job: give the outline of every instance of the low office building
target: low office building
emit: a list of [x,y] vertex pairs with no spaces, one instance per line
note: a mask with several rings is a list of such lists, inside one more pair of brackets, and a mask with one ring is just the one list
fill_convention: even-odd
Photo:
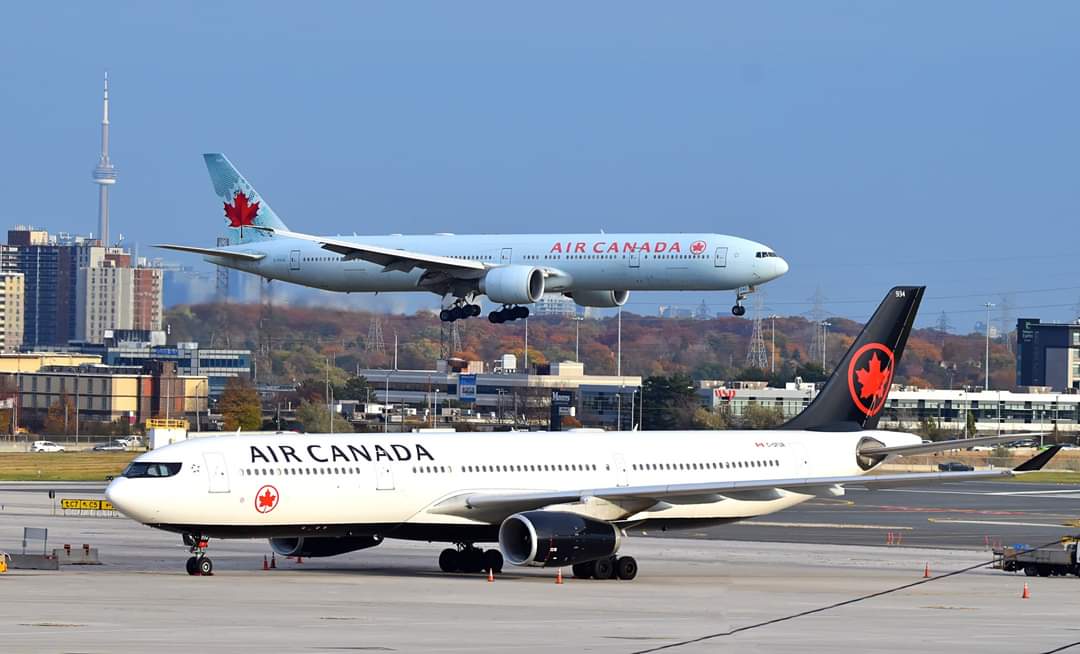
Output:
[[0,382],[17,388],[18,421],[22,424],[31,426],[43,423],[51,407],[70,407],[71,420],[105,422],[126,420],[131,424],[140,424],[151,418],[188,418],[194,424],[207,410],[207,379],[203,376],[178,375],[174,364],[164,364],[142,367],[110,366],[98,364],[84,364],[75,366],[45,366],[33,372],[0,372]]
[[469,373],[467,362],[452,367],[441,361],[437,370],[403,370],[363,369],[358,372],[367,379],[372,391],[371,403],[391,404],[397,411],[404,408],[416,410],[417,415],[460,416],[481,416],[487,420],[508,425],[546,426],[550,421],[553,397],[556,404],[564,407],[563,416],[573,415],[586,426],[615,428],[621,418],[623,429],[632,429],[636,412],[635,400],[640,397],[641,380],[639,376],[586,375],[582,363],[561,362],[539,367],[538,371],[526,373],[504,368],[492,373]]

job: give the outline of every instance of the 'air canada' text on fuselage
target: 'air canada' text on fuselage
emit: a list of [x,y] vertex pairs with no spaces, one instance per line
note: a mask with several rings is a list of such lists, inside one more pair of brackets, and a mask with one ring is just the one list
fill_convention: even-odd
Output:
[[267,446],[250,446],[251,463],[305,463],[305,457],[316,463],[374,461],[398,461],[423,460],[434,461],[435,459],[423,445],[416,443],[410,446],[396,443],[384,445],[376,444],[370,448],[366,445],[337,444],[329,445],[315,443],[304,446],[294,447],[289,445]]

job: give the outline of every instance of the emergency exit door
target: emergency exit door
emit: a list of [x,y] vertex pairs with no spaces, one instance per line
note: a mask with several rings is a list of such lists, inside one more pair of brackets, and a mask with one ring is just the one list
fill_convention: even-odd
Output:
[[726,267],[728,250],[728,247],[717,247],[715,251],[714,266],[720,268]]

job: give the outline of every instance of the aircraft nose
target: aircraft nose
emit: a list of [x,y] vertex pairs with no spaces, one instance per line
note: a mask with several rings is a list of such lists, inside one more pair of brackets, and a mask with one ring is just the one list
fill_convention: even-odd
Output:
[[137,506],[137,494],[136,490],[132,488],[132,480],[120,477],[115,479],[109,484],[105,490],[105,497],[113,506],[119,512],[128,517],[136,520],[143,521]]
[[789,265],[783,257],[776,256],[773,263],[774,269],[774,278],[781,277],[789,271]]

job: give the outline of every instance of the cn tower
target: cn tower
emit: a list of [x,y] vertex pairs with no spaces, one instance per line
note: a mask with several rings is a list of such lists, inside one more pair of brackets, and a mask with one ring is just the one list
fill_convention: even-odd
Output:
[[110,186],[116,183],[117,173],[109,157],[109,110],[108,75],[106,71],[104,85],[101,153],[99,162],[92,174],[93,182],[99,185],[99,208],[98,237],[106,247],[109,243],[109,212],[108,195]]

